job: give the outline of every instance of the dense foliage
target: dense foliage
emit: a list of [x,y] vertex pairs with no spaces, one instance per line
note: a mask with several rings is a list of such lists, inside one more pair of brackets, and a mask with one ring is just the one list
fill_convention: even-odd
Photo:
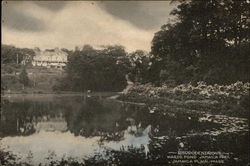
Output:
[[53,88],[56,90],[67,90],[78,91],[83,92],[87,90],[102,91],[117,91],[121,90],[126,87],[126,81],[125,76],[128,71],[128,62],[126,56],[126,52],[122,46],[108,46],[101,50],[97,50],[89,45],[85,45],[82,49],[77,49],[68,57],[68,61],[66,70],[67,76],[62,80],[60,84]]
[[149,78],[149,71],[152,64],[151,59],[151,54],[147,53],[146,51],[140,50],[136,50],[128,55],[128,56],[130,63],[131,68],[130,72],[130,76],[133,81],[139,83],[144,83],[148,82]]
[[13,46],[9,45],[6,45],[2,44],[1,47],[1,64],[20,64],[23,62],[21,61],[26,61],[26,63],[31,63],[32,58],[35,54],[34,50],[33,49],[25,48],[17,48]]
[[[185,113],[191,111],[189,110],[200,112],[205,111],[206,113],[219,114],[242,117],[249,117],[249,96],[250,84],[248,83],[237,82],[233,84],[227,85],[220,85],[216,84],[212,85],[208,85],[203,82],[199,82],[195,85],[189,84],[181,84],[177,86],[173,87],[165,85],[158,87],[151,84],[138,85],[133,87],[129,90],[127,94],[119,96],[119,99],[128,101],[133,102],[146,103],[150,105],[155,105],[157,109],[163,111],[167,110],[171,107],[171,110],[176,107],[181,107]],[[178,110],[179,113],[182,110]]]
[[190,1],[180,1],[181,3],[171,13],[176,19],[175,21],[162,26],[160,31],[156,33],[152,41],[153,64],[150,70],[150,81],[156,83],[169,83],[178,84],[192,82],[204,81],[210,84],[218,83],[219,84],[227,84],[238,81],[249,82],[249,66],[250,62],[249,45],[249,28],[250,24],[249,19],[250,13],[249,11],[250,5],[249,1],[245,0],[237,1],[223,0],[199,1],[194,0]]

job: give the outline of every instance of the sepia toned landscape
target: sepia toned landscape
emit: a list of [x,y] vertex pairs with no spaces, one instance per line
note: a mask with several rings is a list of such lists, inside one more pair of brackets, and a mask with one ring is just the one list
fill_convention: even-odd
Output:
[[1,84],[0,141],[0,166],[143,166],[245,166],[249,163],[249,124],[250,54],[249,50],[250,2],[246,0],[233,1],[229,0],[191,1],[174,0],[170,1],[2,1]]

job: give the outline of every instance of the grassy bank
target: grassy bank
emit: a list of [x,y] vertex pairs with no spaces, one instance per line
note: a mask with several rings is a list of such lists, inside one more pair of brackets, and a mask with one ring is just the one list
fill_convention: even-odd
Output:
[[53,87],[57,82],[59,80],[64,76],[64,72],[62,70],[54,69],[50,69],[38,67],[30,67],[26,69],[28,75],[29,81],[29,85],[23,87],[22,83],[20,81],[19,74],[20,76],[20,71],[16,70],[16,71],[11,73],[7,73],[5,72],[1,73],[2,84],[3,84],[5,89],[5,93],[54,93],[53,91]]
[[179,111],[189,112],[194,111],[202,113],[222,114],[231,116],[244,117],[248,117],[249,113],[249,92],[250,84],[248,83],[237,82],[233,84],[229,85],[207,85],[203,82],[199,82],[196,86],[189,84],[184,84],[174,87],[165,86],[159,87],[155,87],[151,84],[141,85],[137,85],[130,89],[127,94],[122,94],[118,99],[120,100],[138,103],[144,103],[148,105],[152,108],[152,112],[155,111]]

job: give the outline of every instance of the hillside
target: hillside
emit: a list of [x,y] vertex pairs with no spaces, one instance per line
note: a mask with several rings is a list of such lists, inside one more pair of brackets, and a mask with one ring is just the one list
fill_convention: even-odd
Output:
[[5,93],[52,93],[54,89],[52,89],[58,79],[62,78],[64,74],[64,70],[54,69],[50,69],[38,67],[28,67],[26,70],[28,75],[29,81],[29,85],[23,89],[23,85],[20,82],[19,76],[21,71],[21,68],[15,68],[13,71],[9,72],[6,71],[6,66],[2,68],[1,76],[2,80],[1,81],[4,87],[5,91]]

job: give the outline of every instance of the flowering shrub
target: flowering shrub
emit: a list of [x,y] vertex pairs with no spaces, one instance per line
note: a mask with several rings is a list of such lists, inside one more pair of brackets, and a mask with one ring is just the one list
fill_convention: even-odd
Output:
[[229,85],[207,85],[203,82],[198,82],[196,86],[189,84],[182,84],[175,87],[174,88],[166,85],[160,87],[156,87],[151,84],[136,85],[130,89],[127,94],[120,95],[117,99],[127,101],[138,103],[144,103],[149,106],[155,107],[156,105],[157,109],[160,105],[170,107],[174,109],[186,109],[186,111],[194,110],[204,112],[215,114],[220,114],[232,116],[244,117],[248,117],[249,109],[249,95],[250,83],[237,82],[233,84]]
[[250,83],[243,83],[239,81],[235,83],[230,85],[218,85],[216,84],[212,86],[213,85],[206,85],[206,83],[202,82],[198,82],[196,87],[190,84],[182,84],[177,86],[173,88],[166,86],[168,85],[164,85],[161,87],[155,87],[151,84],[139,85],[132,87],[129,91],[129,93],[138,93],[138,95],[143,95],[149,97],[170,97],[174,95],[183,95],[183,97],[188,96],[192,99],[192,97],[199,96],[205,98],[212,98],[217,97],[221,98],[226,97],[231,97],[236,99],[240,99],[241,96],[246,96],[249,92],[250,87]]

